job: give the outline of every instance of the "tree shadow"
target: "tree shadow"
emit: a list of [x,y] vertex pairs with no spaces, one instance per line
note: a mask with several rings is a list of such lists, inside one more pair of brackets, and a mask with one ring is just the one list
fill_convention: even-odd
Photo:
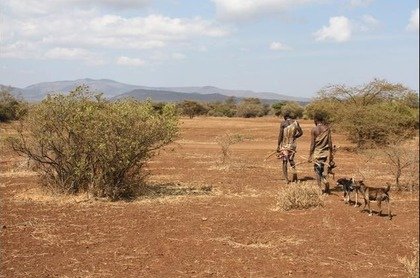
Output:
[[212,186],[201,186],[197,187],[189,185],[185,185],[178,183],[169,182],[167,183],[145,184],[141,186],[137,192],[137,198],[159,198],[171,196],[193,196],[208,195],[212,194]]
[[299,179],[301,182],[302,180],[302,182],[315,180],[315,178],[309,176],[305,176],[305,177]]

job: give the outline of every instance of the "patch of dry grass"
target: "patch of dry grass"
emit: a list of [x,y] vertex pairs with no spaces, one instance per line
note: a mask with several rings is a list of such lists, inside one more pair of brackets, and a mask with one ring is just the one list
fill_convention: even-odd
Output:
[[324,199],[320,190],[316,184],[303,182],[305,183],[292,184],[288,185],[285,189],[280,190],[277,201],[277,206],[279,210],[287,211],[295,209],[306,209],[314,207],[323,206],[324,204]]
[[406,256],[402,257],[398,256],[398,261],[403,265],[406,272],[409,276],[407,277],[414,278],[419,278],[419,247],[418,243],[415,239],[411,244],[411,248],[413,249],[413,255],[412,257],[408,257]]

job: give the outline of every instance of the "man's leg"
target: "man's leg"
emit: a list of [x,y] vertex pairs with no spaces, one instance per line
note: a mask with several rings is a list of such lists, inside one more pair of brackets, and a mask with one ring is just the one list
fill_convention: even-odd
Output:
[[290,160],[290,164],[292,171],[292,182],[298,182],[297,172],[296,167],[294,160]]
[[322,191],[322,193],[326,193],[326,186],[322,190],[321,184],[322,183],[326,185],[325,181],[326,181],[324,174],[323,176],[324,168],[324,161],[320,160],[317,160],[314,165],[314,170],[316,174],[317,185]]
[[292,171],[292,182],[297,182],[298,180],[297,176],[296,165],[294,159],[295,155],[295,151],[294,151],[292,152],[291,152],[289,157],[289,161]]
[[288,163],[286,158],[285,157],[282,161],[282,168],[283,174],[286,184],[288,184],[290,182],[288,178],[288,172],[287,165]]

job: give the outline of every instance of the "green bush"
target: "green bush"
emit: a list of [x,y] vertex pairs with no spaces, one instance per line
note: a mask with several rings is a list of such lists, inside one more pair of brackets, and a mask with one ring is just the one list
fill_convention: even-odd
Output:
[[207,104],[207,111],[208,109],[207,115],[209,116],[222,117],[234,117],[237,111],[236,98],[232,97],[229,98],[223,102],[218,101],[216,102],[212,102]]
[[6,122],[14,120],[18,120],[26,114],[28,109],[28,105],[22,100],[17,98],[11,94],[8,90],[2,89],[0,92],[0,122]]
[[202,104],[196,101],[184,100],[184,101],[180,103],[179,102],[177,106],[181,113],[182,114],[187,116],[192,119],[193,117],[206,114],[208,111],[208,109]]
[[282,107],[287,103],[284,101],[279,101],[281,102],[277,102],[271,105],[271,111],[273,112],[270,112],[276,116],[280,116],[281,115],[281,111]]
[[64,193],[88,192],[95,196],[102,197],[107,197],[113,200],[124,198],[133,197],[143,174],[143,166],[156,150],[172,141],[177,134],[178,126],[178,120],[175,107],[170,105],[164,106],[161,114],[155,110],[150,102],[143,103],[132,100],[124,100],[116,102],[105,101],[100,95],[93,96],[87,87],[81,86],[66,96],[60,94],[49,96],[32,110],[23,125],[23,129],[19,130],[20,138],[12,140],[12,146],[16,151],[34,161],[36,167],[46,185]]
[[302,118],[304,110],[304,109],[299,103],[295,102],[285,102],[283,106],[282,104],[280,111],[280,114],[283,115],[287,112],[289,112],[289,113],[292,118]]
[[261,117],[267,114],[269,110],[268,106],[263,104],[258,98],[245,98],[239,103],[237,107],[236,116],[241,117],[247,118],[256,117]]

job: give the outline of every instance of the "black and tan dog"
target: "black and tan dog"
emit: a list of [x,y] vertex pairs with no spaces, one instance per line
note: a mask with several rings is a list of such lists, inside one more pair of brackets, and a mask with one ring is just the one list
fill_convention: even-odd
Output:
[[[342,188],[344,194],[343,197],[345,203],[347,204],[347,203],[351,204],[351,193],[355,191],[355,186],[357,186],[356,182],[355,181],[353,177],[352,179],[346,178],[341,178],[337,180],[336,185]],[[356,194],[356,198],[354,206],[356,207],[358,205],[357,200],[357,191]]]
[[390,197],[389,195],[390,185],[388,182],[386,188],[378,188],[366,186],[362,181],[356,181],[355,182],[353,178],[353,185],[352,183],[353,188],[356,192],[356,205],[357,203],[357,196],[359,192],[364,200],[364,206],[362,211],[364,211],[367,204],[369,212],[369,216],[373,215],[372,214],[372,210],[370,205],[370,201],[377,201],[378,206],[379,210],[378,215],[381,216],[382,214],[381,202],[387,202],[388,212],[388,219],[392,219],[390,204]]

